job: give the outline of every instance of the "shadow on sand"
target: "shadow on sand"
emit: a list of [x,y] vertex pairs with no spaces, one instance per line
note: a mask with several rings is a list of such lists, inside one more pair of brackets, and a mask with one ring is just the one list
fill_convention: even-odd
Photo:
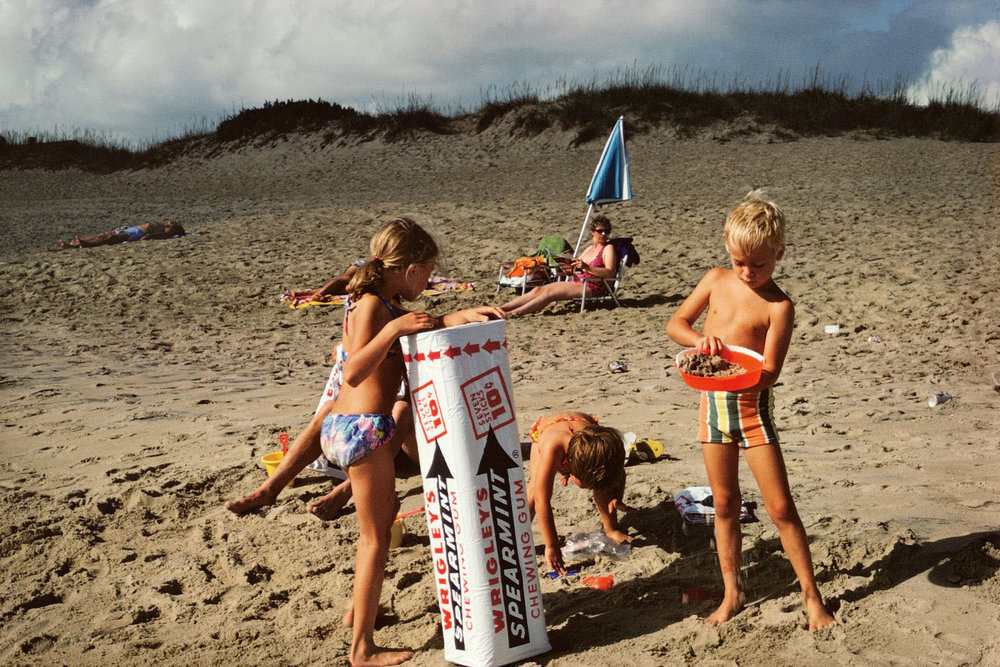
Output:
[[[711,529],[684,535],[670,497],[656,506],[628,516],[629,524],[663,549],[680,557],[655,574],[617,583],[608,593],[577,586],[545,595],[544,602],[552,651],[535,659],[539,664],[588,649],[612,645],[658,631],[695,614],[706,617],[719,602],[711,598],[688,604],[681,604],[682,590],[696,586],[716,594],[722,590],[715,553],[710,547]],[[910,543],[903,538],[885,546],[886,553],[871,563],[850,562],[820,571],[817,579],[828,582],[843,577],[865,577],[868,581],[826,600],[833,613],[846,601],[856,601],[881,590],[888,590],[911,578],[926,572],[929,580],[939,586],[954,587],[974,585],[995,576],[1000,568],[1000,532],[980,532],[924,543]],[[777,538],[757,540],[743,551],[745,571],[752,583],[748,591],[748,608],[798,591],[798,584]],[[860,547],[856,553],[870,553]]]

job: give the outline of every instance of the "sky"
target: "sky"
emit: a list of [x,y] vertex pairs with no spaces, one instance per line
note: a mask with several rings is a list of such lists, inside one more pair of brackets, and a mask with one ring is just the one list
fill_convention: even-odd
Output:
[[227,116],[277,100],[320,99],[371,112],[393,110],[414,97],[446,113],[475,109],[514,90],[531,90],[543,96],[565,84],[602,83],[619,73],[656,71],[666,79],[698,84],[765,86],[783,77],[797,86],[818,66],[826,80],[854,91],[867,82],[876,92],[904,80],[917,104],[950,92],[973,93],[987,109],[1000,109],[1000,0],[449,0],[0,0],[0,136],[90,136],[135,145],[154,143],[195,131],[210,131]]

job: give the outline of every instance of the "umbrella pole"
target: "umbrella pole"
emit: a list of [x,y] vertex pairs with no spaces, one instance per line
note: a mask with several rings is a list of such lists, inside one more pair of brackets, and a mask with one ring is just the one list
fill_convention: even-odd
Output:
[[588,207],[587,211],[573,255],[574,257],[578,256],[579,248],[582,242],[591,213],[595,204],[591,203]]

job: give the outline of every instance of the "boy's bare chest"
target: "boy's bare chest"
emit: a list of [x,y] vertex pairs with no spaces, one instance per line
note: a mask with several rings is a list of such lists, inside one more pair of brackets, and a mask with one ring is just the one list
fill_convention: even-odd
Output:
[[770,322],[768,303],[763,299],[752,294],[749,298],[744,294],[732,294],[715,296],[710,300],[706,314],[705,329],[706,334],[717,334],[739,332],[750,335],[756,338],[759,333],[766,333]]

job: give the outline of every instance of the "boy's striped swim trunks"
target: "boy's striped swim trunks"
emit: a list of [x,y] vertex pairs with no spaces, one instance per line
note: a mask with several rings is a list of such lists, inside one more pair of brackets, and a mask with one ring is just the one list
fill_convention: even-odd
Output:
[[778,444],[778,436],[773,417],[773,392],[770,387],[759,392],[734,393],[730,392],[713,392],[703,391],[699,409],[699,441],[703,443],[722,444],[737,443],[742,449],[767,444]]

